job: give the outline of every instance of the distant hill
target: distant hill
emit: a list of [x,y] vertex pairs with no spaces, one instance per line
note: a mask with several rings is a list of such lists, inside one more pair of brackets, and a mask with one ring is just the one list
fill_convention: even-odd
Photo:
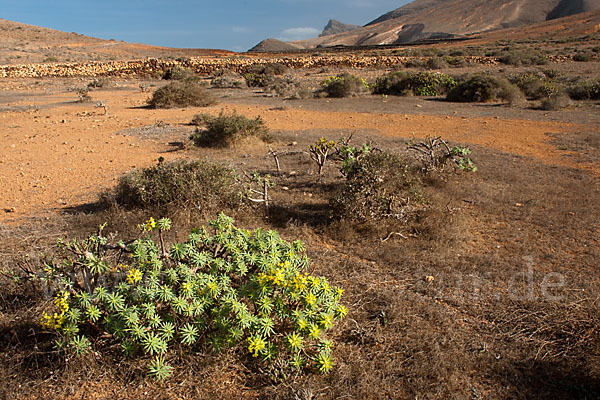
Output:
[[148,57],[185,57],[209,55],[226,55],[235,53],[224,50],[198,49],[178,49],[94,38],[75,33],[71,33],[0,19],[0,65],[36,63],[42,62],[97,61],[141,59]]
[[270,38],[262,41],[248,51],[249,52],[283,52],[297,50],[299,49],[299,47],[287,42],[272,38]]
[[362,26],[358,25],[346,24],[332,19],[331,18],[319,36],[320,37],[337,34],[354,30],[362,28]]
[[421,40],[466,35],[506,28],[523,27],[538,23],[594,10],[600,9],[600,0],[416,0],[411,3],[378,17],[360,29],[299,41],[291,42],[295,45],[304,48],[311,48],[344,45],[351,46],[413,43]]

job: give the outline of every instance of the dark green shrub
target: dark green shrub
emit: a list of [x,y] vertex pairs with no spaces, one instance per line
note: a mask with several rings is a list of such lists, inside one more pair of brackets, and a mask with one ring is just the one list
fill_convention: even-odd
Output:
[[148,358],[148,374],[158,380],[168,379],[173,370],[167,359],[183,352],[194,353],[201,349],[219,353],[235,348],[261,367],[274,363],[286,373],[308,371],[327,373],[333,368],[333,343],[325,333],[338,321],[347,315],[348,309],[340,303],[343,289],[330,285],[326,278],[309,274],[310,262],[300,241],[286,242],[274,231],[240,229],[233,225],[233,219],[221,213],[209,226],[193,230],[186,241],[166,244],[166,233],[171,227],[171,221],[165,218],[155,221],[152,217],[140,226],[142,233],[136,240],[115,242],[102,234],[102,229],[86,239],[60,242],[58,256],[45,264],[43,281],[55,292],[54,301],[40,317],[44,329],[55,332],[58,351],[71,350],[74,355],[82,355],[90,350],[93,341],[104,347],[98,337],[106,331],[120,348],[128,356],[141,355]]
[[596,100],[600,99],[600,78],[595,80],[590,80],[578,81],[572,84],[568,87],[567,92],[570,97],[575,100]]
[[440,73],[431,73],[427,72],[413,73],[406,71],[400,71],[391,73],[382,77],[378,78],[374,86],[374,94],[398,95],[397,96],[412,94],[419,96],[436,96],[445,94],[455,86],[456,82],[451,76]]
[[344,73],[339,75],[329,77],[321,83],[321,92],[328,97],[338,98],[359,96],[368,92],[369,86],[365,80],[349,73]]
[[399,156],[384,152],[368,152],[350,164],[346,171],[346,178],[340,190],[330,202],[334,218],[362,221],[378,220],[389,218],[401,219],[405,217],[413,204],[419,203],[420,197],[419,193],[420,181],[417,172],[405,161]]
[[191,81],[199,81],[200,77],[191,69],[179,66],[176,66],[169,69],[163,74],[162,79],[168,80]]
[[578,53],[573,56],[573,60],[577,62],[588,62],[593,60],[593,55],[594,54],[585,52],[586,53],[581,52],[583,53]]
[[206,89],[201,83],[190,81],[175,81],[155,91],[152,96],[148,101],[148,107],[155,108],[194,107],[204,107],[216,104],[216,100]]
[[272,139],[264,122],[259,116],[254,119],[249,119],[235,112],[230,115],[226,115],[222,112],[216,117],[207,114],[195,116],[195,120],[206,128],[202,129],[198,128],[191,138],[195,145],[203,147],[228,147],[245,138],[252,137],[256,137],[266,142],[272,141]]
[[127,207],[150,208],[171,205],[184,208],[199,209],[233,208],[239,206],[242,202],[245,190],[238,177],[233,170],[208,161],[197,161],[191,162],[177,161],[168,163],[162,162],[156,166],[131,172],[121,177],[111,197],[119,205]]
[[460,102],[487,102],[500,100],[507,101],[511,104],[522,98],[522,94],[518,88],[510,83],[506,78],[489,75],[474,75],[458,83],[456,87],[449,91],[447,97],[447,101]]

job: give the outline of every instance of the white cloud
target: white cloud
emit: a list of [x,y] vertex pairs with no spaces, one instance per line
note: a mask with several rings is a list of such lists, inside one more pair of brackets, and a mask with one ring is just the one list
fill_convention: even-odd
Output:
[[249,33],[253,32],[253,30],[247,27],[237,26],[233,26],[231,30],[235,33]]
[[321,33],[321,30],[315,28],[309,27],[300,27],[296,28],[292,28],[286,29],[280,33],[279,40],[286,41],[291,41],[307,39],[311,38],[316,37]]

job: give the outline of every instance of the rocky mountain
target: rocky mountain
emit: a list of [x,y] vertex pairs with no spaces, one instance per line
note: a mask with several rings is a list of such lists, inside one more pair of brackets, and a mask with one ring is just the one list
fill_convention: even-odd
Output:
[[393,44],[404,44],[426,39],[445,38],[506,28],[522,27],[545,21],[594,10],[600,9],[600,0],[417,0],[383,15],[359,29],[291,43],[302,48],[310,48],[342,45],[351,46]]
[[363,27],[359,25],[345,24],[336,20],[330,19],[320,35],[318,36],[320,37],[337,34],[354,30],[362,28]]

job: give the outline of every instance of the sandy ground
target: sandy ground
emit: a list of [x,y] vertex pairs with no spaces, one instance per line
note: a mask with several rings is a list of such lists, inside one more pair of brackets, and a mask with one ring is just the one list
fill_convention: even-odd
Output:
[[[179,157],[179,153],[170,151],[169,138],[123,135],[122,130],[160,123],[190,129],[186,125],[197,112],[206,112],[217,114],[221,109],[234,110],[244,115],[254,117],[260,114],[273,132],[311,130],[361,132],[367,131],[393,137],[440,135],[452,141],[485,146],[505,152],[535,158],[552,165],[572,166],[600,176],[600,166],[593,164],[578,165],[574,159],[565,157],[569,152],[557,148],[549,140],[548,133],[566,133],[597,128],[572,123],[529,121],[494,117],[464,118],[449,111],[447,116],[414,114],[316,111],[293,107],[294,102],[287,102],[288,106],[276,108],[253,104],[228,103],[225,97],[219,105],[202,110],[193,108],[164,110],[153,110],[142,108],[150,94],[140,92],[136,86],[91,92],[95,101],[88,103],[76,103],[76,93],[62,92],[34,91],[16,101],[4,101],[5,111],[0,112],[0,133],[4,145],[0,147],[0,221],[7,222],[29,217],[48,215],[97,200],[99,191],[112,187],[120,176],[131,169],[152,165],[161,156],[167,160]],[[99,100],[108,105],[108,113],[96,106]]]

